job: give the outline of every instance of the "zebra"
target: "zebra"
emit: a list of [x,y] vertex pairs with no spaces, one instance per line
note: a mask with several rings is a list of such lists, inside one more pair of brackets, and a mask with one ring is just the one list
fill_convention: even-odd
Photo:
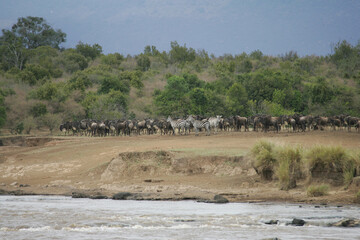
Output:
[[210,128],[214,128],[214,133],[217,133],[218,131],[218,129],[221,119],[222,116],[217,115],[216,117],[210,117],[208,120],[208,121],[210,124]]
[[174,120],[169,116],[168,115],[167,122],[169,122],[173,130],[173,135],[175,135],[175,131],[176,127],[178,130],[178,134],[179,132],[181,136],[180,128],[181,129],[183,133],[185,129],[185,136],[186,134],[186,129],[188,125],[188,123],[186,121],[182,119]]
[[195,135],[198,136],[199,132],[199,129],[203,129],[202,128],[206,129],[207,133],[206,134],[208,137],[210,134],[210,124],[208,120],[202,120],[204,121],[196,120],[193,118],[194,117],[190,115],[186,120],[186,121],[191,122],[194,128],[196,133]]

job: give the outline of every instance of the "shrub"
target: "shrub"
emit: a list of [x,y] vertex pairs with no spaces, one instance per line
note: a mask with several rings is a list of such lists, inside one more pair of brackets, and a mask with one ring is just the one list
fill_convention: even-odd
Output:
[[329,186],[325,184],[321,185],[313,185],[308,187],[307,190],[307,195],[313,197],[323,196],[328,194],[329,188]]
[[354,166],[353,160],[345,149],[339,146],[333,147],[320,146],[316,146],[309,150],[307,154],[307,158],[308,168],[312,178],[325,178],[334,180],[338,184],[343,184],[345,181],[344,177],[346,177],[346,181],[349,181],[350,177],[350,172],[353,172]]
[[251,153],[255,159],[253,166],[258,174],[260,174],[263,178],[267,180],[271,180],[274,172],[274,168],[276,160],[274,154],[274,146],[272,143],[265,141],[260,141],[252,148]]
[[61,123],[61,119],[60,116],[53,114],[48,113],[40,117],[40,119],[39,119],[43,126],[48,128],[49,129],[51,134],[52,134],[53,130],[57,128],[60,124]]
[[35,119],[33,117],[29,116],[30,117],[25,118],[23,122],[24,130],[26,134],[30,134],[31,130],[35,128],[36,128],[37,125]]
[[356,175],[360,175],[360,152],[357,152],[352,155],[347,162],[344,163],[344,169],[343,171],[344,183],[347,188],[351,183],[353,179]]
[[41,103],[37,103],[33,106],[32,106],[29,113],[34,117],[38,117],[46,114],[47,112],[47,108],[45,104]]
[[286,147],[277,149],[276,154],[277,164],[275,172],[276,175],[279,180],[281,189],[286,190],[296,187],[296,180],[302,178],[303,174],[302,173],[302,157],[300,148],[293,148],[288,146]]
[[69,84],[70,89],[81,90],[81,91],[85,91],[85,89],[92,86],[92,83],[88,76],[82,72],[77,72],[70,78],[68,82]]
[[355,203],[360,203],[360,189],[355,195]]
[[10,129],[11,134],[22,134],[22,133],[24,129],[24,123],[22,122],[18,122],[15,127]]
[[107,65],[108,65],[114,68],[118,68],[124,59],[124,56],[118,53],[113,53],[115,54],[110,54],[101,56],[101,63]]

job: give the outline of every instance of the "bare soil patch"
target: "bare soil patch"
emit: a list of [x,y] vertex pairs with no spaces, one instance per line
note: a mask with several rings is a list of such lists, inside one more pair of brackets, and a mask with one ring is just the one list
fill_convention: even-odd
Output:
[[88,137],[23,137],[13,140],[1,138],[3,144],[0,148],[0,189],[7,191],[16,191],[23,193],[71,195],[73,191],[82,192],[91,192],[108,196],[120,192],[130,192],[140,194],[146,199],[210,199],[217,194],[223,195],[231,201],[280,201],[330,203],[352,203],[357,189],[353,187],[331,187],[329,195],[320,197],[307,197],[306,192],[307,182],[299,182],[297,188],[287,191],[279,190],[277,183],[261,180],[252,167],[247,154],[254,144],[261,139],[269,141],[282,145],[300,145],[305,148],[317,145],[338,145],[351,149],[360,149],[360,134],[354,132],[336,131],[319,131],[317,132],[295,133],[282,132],[278,134],[274,133],[240,132],[224,132],[207,137],[204,135],[196,136],[163,136],[157,135],[145,136],[92,138]]

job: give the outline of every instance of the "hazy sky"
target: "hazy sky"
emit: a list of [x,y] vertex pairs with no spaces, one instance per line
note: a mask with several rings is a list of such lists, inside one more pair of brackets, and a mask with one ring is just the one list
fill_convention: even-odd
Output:
[[67,34],[67,41],[62,46],[67,47],[73,47],[80,41],[91,44],[98,43],[103,47],[104,53],[118,52],[125,55],[129,54],[133,55],[141,53],[146,45],[155,45],[159,51],[170,50],[170,41],[176,41],[181,45],[197,49],[203,49],[218,56],[229,53],[234,55],[244,52],[249,53],[257,49],[261,50],[264,54],[277,56],[292,50],[297,51],[299,55],[326,55],[331,53],[332,45],[341,40],[346,40],[355,46],[360,39],[360,0],[354,0],[182,0],[6,0],[0,0],[0,29],[9,28],[16,23],[18,17],[36,16],[45,18],[50,25],[56,29],[60,29]]

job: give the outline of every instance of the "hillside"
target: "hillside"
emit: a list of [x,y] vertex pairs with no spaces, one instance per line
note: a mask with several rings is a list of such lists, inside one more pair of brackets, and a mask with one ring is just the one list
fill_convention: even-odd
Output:
[[360,44],[353,46],[344,40],[334,45],[333,54],[326,56],[298,56],[295,50],[276,56],[266,56],[259,49],[250,53],[230,54],[215,56],[202,49],[198,50],[171,41],[169,51],[160,52],[153,46],[145,46],[143,52],[133,56],[124,56],[118,53],[103,54],[101,45],[95,44],[80,43],[73,49],[64,49],[59,47],[60,41],[47,45],[40,41],[30,45],[22,45],[11,41],[15,38],[20,40],[25,38],[9,30],[4,30],[0,40],[0,126],[5,134],[8,130],[13,133],[30,133],[35,129],[56,130],[61,122],[79,120],[86,118],[101,120],[110,119],[133,118],[142,119],[146,117],[182,116],[190,114],[209,116],[221,115],[226,116],[238,115],[249,116],[257,114],[290,115],[295,113],[330,116],[342,114],[360,117]]

